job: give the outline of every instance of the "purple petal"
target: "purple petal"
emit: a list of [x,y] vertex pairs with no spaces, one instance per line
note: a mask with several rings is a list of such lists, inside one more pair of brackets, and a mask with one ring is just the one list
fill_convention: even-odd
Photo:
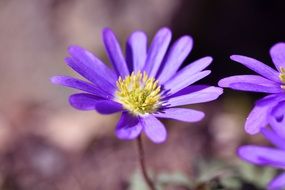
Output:
[[245,131],[251,135],[259,133],[261,128],[265,127],[268,123],[268,115],[270,111],[275,104],[275,100],[272,98],[265,97],[259,101],[257,101],[255,106],[252,110],[248,116],[246,120],[245,127]]
[[169,99],[175,97],[185,95],[198,91],[205,89],[211,86],[207,85],[190,85],[174,94],[167,97],[167,99]]
[[[184,74],[186,75],[188,74],[189,76],[197,73],[201,71],[207,67],[208,66],[209,66],[213,59],[211,59],[213,58],[208,56],[197,60],[187,66],[179,71],[177,74],[178,75]],[[163,83],[168,82],[172,80],[171,78],[170,80],[163,82],[165,81],[158,79],[160,83],[161,84],[165,84]],[[171,68],[168,68],[168,70],[171,70]],[[161,74],[159,77],[163,77]],[[167,69],[166,66],[165,69]],[[174,77],[175,79],[175,74]]]
[[95,110],[102,114],[109,114],[124,110],[123,109],[120,103],[118,103],[111,100],[105,100],[103,99],[90,94],[82,93],[77,93],[79,94],[74,94],[70,96],[69,101],[72,106],[77,109],[82,110]]
[[122,111],[123,109],[122,105],[121,104],[111,100],[101,100],[96,102],[96,111],[102,114],[111,114]]
[[210,86],[211,87],[204,88],[198,91],[193,92],[189,94],[179,96],[175,96],[170,98],[167,103],[168,104],[172,107],[183,105],[200,103],[207,102],[217,99],[223,92],[223,90],[222,88]]
[[238,149],[238,155],[243,159],[249,162],[259,165],[269,165],[273,167],[281,167],[281,168],[285,166],[285,159],[284,161],[285,155],[285,151],[284,151],[277,149],[270,148],[258,146],[254,146],[248,145],[247,146],[243,146]]
[[155,36],[148,52],[148,53],[144,69],[149,75],[151,77],[155,77],[158,71],[165,54],[169,45],[171,38],[171,31],[167,28],[163,28],[159,30]]
[[126,112],[123,112],[119,121],[117,125],[116,132],[116,136],[120,139],[129,140],[134,139],[140,134],[142,130],[142,126],[138,118],[133,116]]
[[271,57],[278,71],[279,70],[280,72],[280,67],[285,68],[285,43],[278,43],[274,45],[270,50]]
[[79,94],[74,94],[69,97],[69,103],[75,108],[81,110],[95,110],[96,108],[96,102],[102,99],[93,95],[84,93],[77,93]]
[[[115,89],[115,84],[112,84],[106,80],[106,77],[101,77],[103,76],[98,75],[97,71],[96,71],[95,72],[93,67],[90,67],[85,64],[85,63],[78,61],[74,60],[74,58],[66,58],[65,60],[70,67],[84,77],[90,81],[96,86],[102,90],[106,92],[110,95],[111,95],[114,93]],[[95,69],[96,70],[96,67]]]
[[169,108],[154,114],[155,117],[166,118],[168,118],[182,121],[189,122],[196,122],[202,120],[205,114],[203,112],[190,109],[180,108]]
[[64,86],[73,88],[81,90],[95,95],[102,98],[109,99],[113,97],[114,96],[110,95],[102,90],[98,87],[93,84],[77,79],[71,77],[65,76],[55,76],[51,78],[51,82],[55,84],[63,85]]
[[280,82],[279,75],[279,73],[270,67],[259,61],[255,59],[249,57],[238,55],[232,55],[230,58],[235,61],[240,63],[244,65],[250,69],[263,76],[268,79],[276,82]]
[[[237,83],[245,83],[254,84],[271,87],[276,87],[277,85],[280,89],[280,84],[277,83],[267,79],[258,75],[235,75],[237,76],[233,76],[225,78],[219,81],[218,85],[221,87],[230,87],[232,84]],[[237,90],[239,90],[238,88]]]
[[[117,78],[114,72],[106,65],[99,59],[90,52],[78,46],[72,45],[74,46],[70,46],[68,49],[69,54],[71,55],[75,63],[77,63],[83,70],[87,70],[87,69],[91,70],[90,72],[94,73],[95,76],[99,76],[101,77],[99,78],[103,78],[111,84],[115,85]],[[98,80],[97,77],[95,77],[95,81],[96,80]]]
[[111,62],[112,62],[114,68],[118,76],[122,76],[123,77],[129,75],[129,71],[125,59],[121,50],[121,48],[114,34],[110,29],[107,28],[103,30],[103,39],[107,53]]
[[281,190],[285,188],[285,173],[283,173],[279,175],[272,180],[268,185],[268,190]]
[[131,71],[132,69],[134,72],[141,71],[143,68],[146,60],[147,50],[147,37],[145,33],[140,31],[139,31],[132,33],[127,42],[127,60]]
[[[281,101],[281,102],[276,103],[277,105],[273,107],[269,117],[269,122],[271,126],[280,136],[284,138],[284,143],[285,141],[285,101]],[[285,97],[285,94],[284,95]]]
[[271,86],[264,86],[263,84],[259,85],[257,84],[253,84],[241,82],[237,83],[231,83],[229,87],[233,89],[244,91],[258,92],[269,93],[280,93],[284,91],[280,86],[281,85]]
[[284,93],[278,93],[276,94],[272,94],[265,97],[257,101],[258,104],[263,105],[263,104],[266,105],[271,102],[275,102],[277,103],[283,101],[285,101],[285,98]]
[[148,116],[141,118],[141,123],[142,123],[145,134],[147,135],[149,139],[155,143],[161,143],[165,141],[167,137],[167,133],[165,128],[163,124],[156,118],[152,115],[148,115]]
[[174,43],[170,49],[169,53],[167,53],[167,57],[160,74],[159,75],[158,79],[160,82],[162,84],[172,77],[177,71],[182,64],[183,62],[190,52],[193,46],[193,41],[191,37],[189,36],[184,36],[182,37]]
[[261,131],[263,135],[264,135],[267,140],[268,140],[277,147],[281,149],[284,149],[285,151],[285,139],[279,136],[278,133],[277,133],[272,130],[268,128],[262,128]]
[[193,74],[192,75],[187,73],[187,71],[182,71],[178,73],[175,77],[164,84],[164,88],[169,94],[173,94],[190,85],[196,82],[205,77],[211,73],[211,71],[207,70]]

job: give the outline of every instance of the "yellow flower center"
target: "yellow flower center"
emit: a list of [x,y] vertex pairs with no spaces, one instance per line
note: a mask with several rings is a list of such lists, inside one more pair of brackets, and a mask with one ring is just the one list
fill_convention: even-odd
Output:
[[149,77],[144,71],[143,75],[139,70],[137,73],[133,73],[123,79],[120,76],[116,83],[117,87],[116,96],[116,100],[123,105],[124,108],[130,112],[135,115],[142,115],[155,112],[159,108],[161,104],[160,102],[161,96],[160,94],[161,90],[157,80],[156,81],[153,77]]
[[280,68],[280,72],[279,76],[280,80],[283,84],[281,86],[282,89],[285,89],[285,68],[281,67]]

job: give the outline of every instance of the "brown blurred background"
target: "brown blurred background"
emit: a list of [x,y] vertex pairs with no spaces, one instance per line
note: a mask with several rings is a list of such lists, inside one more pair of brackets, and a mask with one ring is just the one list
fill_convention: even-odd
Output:
[[[96,190],[139,189],[133,185],[132,178],[138,169],[135,143],[116,139],[113,131],[119,115],[103,116],[91,111],[85,112],[75,110],[68,105],[67,97],[75,91],[52,85],[49,81],[50,77],[58,74],[75,75],[65,64],[63,60],[67,55],[66,49],[69,44],[77,44],[94,52],[108,64],[101,40],[101,29],[107,26],[113,29],[123,46],[128,35],[133,31],[139,29],[145,30],[150,39],[161,26],[171,27],[175,39],[184,34],[192,35],[195,41],[194,48],[184,65],[203,56],[210,55],[215,58],[211,68],[213,74],[201,82],[215,85],[221,77],[250,72],[242,66],[229,60],[231,54],[242,54],[258,58],[271,64],[268,50],[274,43],[285,40],[285,14],[283,1],[249,0],[141,0],[0,0],[0,190]],[[204,121],[194,124],[165,121],[169,132],[168,142],[161,145],[154,145],[145,138],[147,161],[153,173],[165,173],[181,172],[191,179],[199,175],[195,169],[197,160],[220,160],[226,163],[233,163],[236,159],[235,148],[242,143],[259,142],[261,137],[248,137],[243,131],[244,120],[253,102],[259,95],[251,95],[226,90],[224,96],[218,101],[193,107],[205,111],[207,115]],[[166,189],[188,189],[185,187],[177,187],[165,186]]]

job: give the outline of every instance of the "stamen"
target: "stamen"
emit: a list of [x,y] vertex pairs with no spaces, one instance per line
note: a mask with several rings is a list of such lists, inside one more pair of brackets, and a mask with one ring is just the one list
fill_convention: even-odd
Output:
[[135,115],[142,115],[155,112],[161,106],[160,100],[161,96],[160,95],[161,90],[159,85],[157,81],[153,78],[149,78],[145,71],[142,75],[142,73],[139,71],[136,73],[132,72],[131,74],[123,79],[120,76],[116,84],[117,84],[116,99],[119,102],[123,105],[125,109],[129,111]]
[[281,67],[280,66],[280,71],[279,78],[281,82],[282,83],[283,83],[281,86],[282,89],[285,89],[285,68]]

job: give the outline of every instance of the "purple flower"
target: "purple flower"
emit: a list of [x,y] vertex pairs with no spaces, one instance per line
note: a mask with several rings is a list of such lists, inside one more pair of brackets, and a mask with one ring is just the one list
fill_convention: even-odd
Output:
[[167,134],[165,127],[157,118],[169,118],[189,122],[196,122],[201,120],[204,116],[203,112],[185,108],[177,108],[180,106],[211,101],[216,99],[223,92],[222,88],[204,85],[190,85],[210,74],[209,70],[202,71],[212,62],[212,57],[204,57],[185,67],[179,70],[179,68],[192,49],[192,38],[188,36],[184,36],[179,39],[168,49],[171,39],[171,31],[167,28],[162,28],[156,34],[149,48],[147,50],[147,39],[146,34],[141,31],[137,31],[131,34],[128,39],[126,45],[126,59],[124,56],[116,37],[110,29],[103,30],[103,41],[105,45],[107,53],[113,66],[114,70],[110,69],[104,63],[91,53],[81,47],[75,46],[71,46],[68,50],[70,57],[64,59],[72,69],[89,81],[84,81],[66,76],[56,76],[51,79],[53,83],[81,90],[85,92],[71,95],[69,99],[70,104],[74,107],[81,110],[95,110],[100,113],[105,114],[111,114],[117,112],[123,112],[117,125],[116,132],[117,137],[121,139],[134,139],[143,131],[153,142],[158,143],[165,141]]
[[285,138],[285,134],[282,129],[285,127],[285,121],[284,117],[285,111],[285,55],[285,43],[278,43],[271,48],[270,53],[273,61],[277,69],[277,71],[257,60],[245,56],[239,55],[232,55],[231,59],[240,63],[259,74],[260,75],[240,75],[228,77],[223,79],[219,81],[219,86],[226,87],[237,90],[245,91],[260,92],[270,94],[266,96],[260,100],[256,102],[255,106],[247,118],[245,125],[245,130],[250,134],[255,134],[259,132],[261,128],[267,126],[269,122],[273,128],[277,131],[281,129],[281,133]]
[[[238,155],[243,159],[254,164],[261,165],[270,166],[276,168],[285,169],[285,138],[281,137],[279,134],[272,130],[268,128],[264,128],[260,130],[266,138],[267,139],[274,145],[277,147],[268,147],[249,145],[243,146],[238,149]],[[268,184],[268,189],[271,190],[280,190],[285,189],[285,172],[284,172],[278,176],[274,179]]]

